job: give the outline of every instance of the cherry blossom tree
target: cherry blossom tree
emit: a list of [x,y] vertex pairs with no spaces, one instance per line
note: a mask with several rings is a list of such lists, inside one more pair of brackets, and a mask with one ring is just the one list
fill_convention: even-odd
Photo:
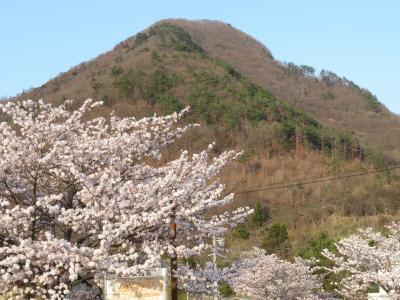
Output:
[[201,297],[203,295],[214,295],[214,296],[219,294],[218,287],[218,283],[222,282],[229,278],[233,272],[232,267],[220,268],[216,268],[212,262],[206,262],[204,266],[199,266],[192,268],[188,266],[182,265],[179,269],[180,288],[185,291],[190,293],[195,296]]
[[40,101],[27,100],[21,103],[3,103],[0,108],[10,120],[0,125],[0,291],[14,299],[35,297],[45,299],[65,299],[72,292],[79,300],[79,292],[97,291],[105,274],[112,273],[121,276],[137,275],[153,267],[158,267],[163,259],[171,257],[176,265],[176,258],[197,255],[210,248],[210,236],[226,231],[228,227],[243,220],[251,211],[245,207],[230,213],[207,217],[210,209],[225,205],[233,199],[233,194],[223,196],[224,185],[214,178],[221,169],[237,157],[238,153],[227,151],[214,158],[209,157],[212,146],[197,154],[189,155],[187,151],[182,151],[178,158],[157,167],[155,162],[162,156],[160,151],[195,125],[179,126],[181,118],[187,110],[164,117],[132,118],[120,118],[112,114],[110,118],[86,119],[86,113],[100,104],[88,100],[76,111],[68,111],[69,101],[57,108]]
[[386,291],[391,298],[396,299],[400,299],[400,223],[394,223],[387,227],[388,231],[386,235],[379,232],[375,232],[370,228],[360,230],[359,234],[354,234],[342,240],[336,244],[337,252],[336,254],[324,249],[323,255],[334,262],[334,267],[328,270],[343,276],[338,288],[338,292],[347,297],[352,297],[356,299],[362,298],[366,296],[367,290],[373,286],[377,286]]
[[248,296],[254,299],[319,299],[322,295],[321,291],[322,285],[317,275],[313,274],[314,269],[305,261],[298,258],[293,263],[282,259],[275,255],[266,255],[264,250],[259,249],[255,249],[255,258],[248,258],[238,262],[233,268],[234,272],[230,275],[230,283],[236,294]]
[[[228,282],[233,276],[237,275],[238,271],[239,271],[235,265],[231,265],[223,267],[218,266],[217,261],[213,259],[213,261],[206,261],[203,265],[195,263],[195,265],[183,264],[179,267],[178,276],[179,274],[180,289],[181,289],[189,293],[196,298],[200,298],[204,295],[220,296],[219,288],[219,284]],[[212,251],[208,256],[222,257],[226,258],[225,254],[229,251],[225,248],[214,243]]]

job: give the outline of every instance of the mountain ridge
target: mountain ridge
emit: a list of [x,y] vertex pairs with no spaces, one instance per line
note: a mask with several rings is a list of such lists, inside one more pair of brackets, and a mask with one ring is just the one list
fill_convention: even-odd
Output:
[[[399,116],[391,112],[367,90],[359,87],[352,81],[338,76],[332,72],[324,70],[327,83],[315,81],[315,77],[304,76],[298,72],[300,68],[292,63],[286,64],[276,61],[264,45],[258,41],[237,30],[230,25],[219,22],[201,21],[201,26],[192,21],[171,19],[167,21],[179,25],[193,35],[193,39],[204,47],[206,51],[210,49],[218,49],[210,52],[212,56],[225,60],[258,84],[272,92],[276,96],[302,110],[306,111],[327,125],[354,132],[369,146],[373,146],[376,141],[380,145],[388,145],[384,150],[389,156],[398,160],[400,157],[400,153],[397,149],[400,144],[400,120]],[[233,43],[229,52],[219,50],[216,46],[216,36],[223,38],[230,35],[230,38],[223,39],[226,44]],[[251,41],[255,46],[245,47],[247,41]],[[204,27],[218,27],[218,30],[213,29],[204,30]],[[382,130],[390,129],[385,136],[381,134]],[[380,109],[380,114],[374,114],[374,108]],[[201,30],[206,31],[208,35],[201,34]],[[233,52],[239,47],[243,48],[239,51]],[[231,37],[232,33],[235,33],[235,38]],[[368,109],[372,102],[372,110]],[[339,80],[344,79],[345,85]],[[387,135],[392,142],[388,142]],[[381,125],[380,122],[389,124]],[[379,118],[384,116],[384,120]]]
[[[252,37],[228,24],[218,21],[203,20],[167,19],[159,21],[133,36],[128,38],[117,45],[111,50],[89,61],[74,67],[52,79],[57,82],[73,77],[82,68],[90,68],[94,64],[93,69],[101,68],[103,63],[113,52],[118,51],[136,43],[137,38],[145,35],[153,28],[162,24],[172,24],[182,29],[189,34],[193,41],[203,49],[207,56],[227,62],[244,75],[279,98],[300,109],[309,113],[326,125],[350,132],[356,135],[364,144],[384,152],[388,158],[400,161],[400,117],[391,112],[367,90],[359,87],[350,80],[340,77],[332,72],[324,70],[324,76],[314,74],[315,70],[308,65],[298,66],[292,63],[283,63],[274,59],[267,47]],[[52,80],[36,89],[46,89],[45,93],[35,93],[31,95],[44,95],[49,92],[46,88]],[[12,99],[22,99],[20,96]],[[25,97],[31,93],[24,93]],[[386,131],[385,136],[380,133]],[[57,89],[58,84],[52,89]]]

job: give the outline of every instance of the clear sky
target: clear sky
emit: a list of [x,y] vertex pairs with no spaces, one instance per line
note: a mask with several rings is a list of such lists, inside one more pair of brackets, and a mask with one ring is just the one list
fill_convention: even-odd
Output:
[[341,76],[345,76],[378,96],[381,101],[394,112],[400,113],[400,58],[400,0],[337,0],[333,1],[309,0],[263,0],[230,1],[220,0],[185,1],[171,0],[166,1],[102,0],[34,0],[0,0],[0,96],[12,96],[24,89],[38,86],[60,73],[81,62],[93,58],[106,51],[122,40],[137,33],[160,19],[171,18],[204,19],[220,20],[226,22],[256,38],[269,48],[276,59],[314,66],[319,70],[323,68],[333,71]]

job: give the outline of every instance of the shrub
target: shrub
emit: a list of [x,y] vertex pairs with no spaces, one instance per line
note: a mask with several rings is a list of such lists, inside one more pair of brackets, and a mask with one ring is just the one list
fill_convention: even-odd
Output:
[[296,126],[294,123],[294,122],[289,121],[285,121],[279,126],[278,127],[278,136],[281,140],[282,144],[287,145],[285,146],[291,147],[293,144],[294,139],[296,135]]
[[103,101],[103,105],[107,106],[111,106],[111,101],[108,95],[103,95],[101,98],[102,103]]
[[[317,259],[317,265],[321,267],[332,267],[333,263],[326,258],[326,257],[321,254],[323,249],[327,249],[332,252],[335,251],[335,240],[329,237],[326,232],[321,232],[318,236],[308,241],[306,247],[303,249],[296,251],[295,255],[301,257],[305,259],[310,259],[314,258]],[[323,276],[323,286],[325,290],[329,291],[333,291],[336,285],[335,284],[338,280],[338,276],[321,269],[317,272]]]
[[153,62],[157,64],[158,63],[162,62],[162,58],[161,57],[158,53],[157,51],[152,51],[151,56]]
[[225,283],[224,283],[219,286],[219,292],[222,297],[228,297],[233,295],[234,293],[234,292],[232,288],[229,284]]
[[261,247],[267,251],[267,253],[275,253],[279,254],[283,256],[288,256],[290,249],[290,245],[287,228],[284,224],[279,223],[275,223],[268,228],[266,236],[262,242]]
[[143,72],[140,71],[138,72],[131,70],[125,73],[124,72],[120,73],[119,71],[115,70],[114,69],[115,74],[119,73],[113,83],[113,86],[117,89],[119,94],[124,97],[127,98],[132,95],[135,90],[136,90],[141,93],[143,93]]
[[245,224],[241,223],[238,223],[236,227],[236,232],[237,236],[241,239],[248,239],[250,235],[250,234],[247,228],[246,228]]
[[322,94],[321,97],[322,100],[334,100],[335,98],[335,94],[330,90],[328,90],[328,91]]
[[166,114],[170,114],[174,112],[178,112],[183,109],[183,106],[179,100],[174,96],[169,93],[166,93],[166,94],[159,96],[156,101],[161,104],[163,105],[164,109]]
[[214,124],[218,123],[226,112],[227,108],[221,99],[214,94],[208,91],[199,91],[189,96],[189,102],[192,108],[194,113],[201,117],[207,124]]
[[237,127],[240,123],[240,116],[232,109],[230,109],[226,111],[224,115],[224,122],[227,128],[229,129],[233,129]]
[[268,220],[269,214],[267,209],[262,207],[263,206],[259,203],[261,202],[257,202],[254,208],[254,212],[252,216],[252,220],[254,224],[256,227],[260,227]]
[[149,81],[146,92],[146,97],[150,100],[155,102],[156,98],[166,93],[173,86],[173,82],[164,71],[160,70],[156,71],[150,75]]
[[252,148],[247,148],[245,149],[244,149],[242,154],[239,156],[238,161],[242,163],[245,163],[251,159],[251,157],[257,152]]
[[322,145],[322,143],[320,135],[317,128],[316,128],[312,126],[305,126],[303,129],[303,135],[308,144],[311,148],[317,149],[321,149]]
[[366,102],[367,102],[368,108],[370,110],[376,113],[382,112],[382,105],[377,98],[377,97],[367,90],[366,89],[363,93],[363,97]]
[[242,77],[239,71],[237,71],[234,67],[230,65],[226,65],[225,69],[228,75],[231,77],[235,79],[240,79]]
[[145,43],[148,39],[150,37],[146,34],[147,33],[142,32],[138,33],[135,37],[135,44],[138,45]]
[[330,251],[334,251],[335,249],[335,240],[329,237],[327,233],[325,232],[321,232],[318,236],[312,239],[311,239],[307,242],[307,246],[303,249],[297,252],[296,255],[306,259],[315,258],[319,259],[322,264],[325,265],[329,260],[324,256],[321,253],[323,249],[327,249]]
[[341,81],[340,77],[336,74],[330,71],[323,69],[320,72],[320,76],[321,80],[327,84],[328,86],[332,86]]
[[114,77],[118,77],[121,73],[122,75],[123,71],[121,67],[119,66],[114,65],[111,69],[111,75]]
[[91,86],[94,91],[95,95],[99,95],[97,94],[101,91],[100,90],[104,88],[104,85],[103,84],[98,82],[95,77],[92,77],[91,80]]
[[159,37],[163,42],[164,46],[173,48],[179,51],[190,52],[195,52],[202,53],[203,51],[201,47],[194,42],[189,34],[185,30],[178,26],[172,24],[166,23],[156,25],[149,29],[149,35],[155,35]]
[[258,123],[259,122],[267,119],[267,110],[268,106],[265,101],[265,99],[252,99],[251,104],[248,106],[247,111],[247,115],[248,119],[254,123]]
[[284,66],[285,67],[284,71],[287,76],[294,77],[302,77],[306,74],[304,74],[304,70],[302,68],[291,62],[287,63],[285,63]]

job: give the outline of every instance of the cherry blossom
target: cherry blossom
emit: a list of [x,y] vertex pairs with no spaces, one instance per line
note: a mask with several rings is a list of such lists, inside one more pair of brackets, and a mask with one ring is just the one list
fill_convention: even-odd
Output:
[[336,244],[337,253],[332,253],[325,249],[322,254],[335,263],[334,267],[328,270],[340,274],[344,277],[338,288],[338,292],[347,297],[351,297],[357,299],[365,297],[368,289],[374,286],[380,287],[387,292],[392,299],[400,299],[400,223],[394,223],[391,225],[387,226],[388,234],[383,234],[379,232],[375,232],[372,228],[361,229],[359,233],[355,234],[343,239]]
[[[210,209],[222,206],[233,200],[233,194],[223,196],[224,186],[214,177],[239,155],[233,151],[227,151],[215,157],[210,156],[213,145],[199,153],[191,155],[183,150],[176,159],[161,165],[154,162],[161,158],[161,150],[196,125],[180,126],[182,118],[187,110],[164,117],[155,116],[138,119],[132,117],[120,118],[113,114],[109,118],[99,117],[88,120],[86,113],[100,104],[89,99],[76,111],[68,111],[69,101],[57,108],[40,101],[27,100],[21,103],[0,103],[0,108],[10,120],[0,123],[0,290],[14,299],[30,298],[65,299],[72,290],[75,298],[81,289],[85,294],[100,287],[105,274],[112,273],[121,276],[139,275],[144,271],[160,265],[161,261],[171,256],[186,257],[200,254],[210,248],[210,237],[216,234],[222,234],[231,226],[243,220],[251,212],[248,208],[213,216],[206,214]],[[176,238],[170,239],[170,224],[176,224]]]
[[266,255],[264,250],[255,248],[254,258],[247,258],[238,262],[234,266],[229,280],[234,290],[237,294],[247,296],[253,299],[319,299],[324,296],[321,292],[322,285],[317,275],[313,274],[314,270],[307,262],[299,258],[292,262],[284,260],[275,255]]

